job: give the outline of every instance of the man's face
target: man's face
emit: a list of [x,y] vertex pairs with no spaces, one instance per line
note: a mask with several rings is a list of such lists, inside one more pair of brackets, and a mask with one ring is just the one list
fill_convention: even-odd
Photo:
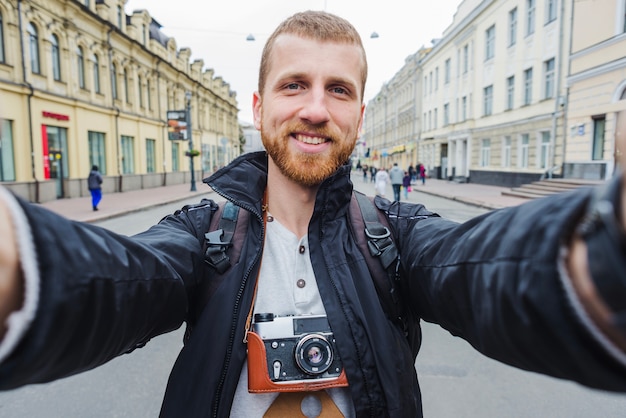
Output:
[[364,108],[361,95],[361,69],[364,64],[362,55],[358,47],[346,44],[326,43],[284,34],[276,39],[270,59],[270,65],[262,98],[256,92],[253,99],[255,125],[261,132],[263,143],[271,159],[283,175],[293,181],[306,186],[315,186],[336,171],[349,157],[353,149],[361,127]]

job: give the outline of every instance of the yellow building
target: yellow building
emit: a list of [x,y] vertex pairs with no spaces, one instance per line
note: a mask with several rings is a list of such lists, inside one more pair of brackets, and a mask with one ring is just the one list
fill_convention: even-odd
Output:
[[[203,60],[190,61],[191,49],[177,48],[176,41],[161,32],[159,23],[143,10],[126,15],[124,11],[125,0],[40,0],[30,1],[0,0],[0,115],[2,119],[0,147],[0,181],[19,195],[38,202],[59,198],[88,195],[86,179],[92,165],[97,165],[104,176],[103,192],[115,192],[189,182],[191,158],[187,157],[190,145],[200,154],[194,159],[194,173],[198,178],[224,164],[238,154],[240,147],[236,96],[221,77],[215,77],[213,69],[205,69]],[[184,111],[190,109],[191,139],[186,134],[168,136],[168,111]]]
[[565,173],[570,176],[591,179],[603,179],[611,176],[614,168],[615,144],[615,113],[626,109],[626,0],[602,0],[591,2],[574,2],[573,24],[576,29],[572,37],[569,75],[567,81],[569,92],[567,111],[567,132]]

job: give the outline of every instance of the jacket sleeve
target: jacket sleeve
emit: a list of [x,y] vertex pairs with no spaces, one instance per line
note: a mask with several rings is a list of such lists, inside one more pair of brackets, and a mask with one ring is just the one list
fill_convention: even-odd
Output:
[[34,318],[20,341],[0,367],[0,389],[11,389],[25,384],[46,382],[93,368],[146,343],[153,337],[178,328],[185,319],[188,307],[187,290],[195,285],[196,278],[205,274],[201,245],[202,229],[210,219],[209,207],[204,207],[194,211],[180,211],[166,218],[147,231],[132,237],[123,236],[92,225],[71,221],[35,205],[20,202],[31,229],[37,269],[39,274],[38,299]]
[[[396,225],[402,254],[402,263],[411,303],[424,320],[438,324],[456,336],[462,337],[485,355],[517,367],[579,382],[588,386],[607,390],[626,391],[626,364],[623,353],[616,353],[599,332],[595,332],[569,285],[563,254],[591,196],[591,190],[579,190],[492,212],[460,225],[437,217],[406,217]],[[615,273],[617,278],[626,275],[623,271]],[[606,251],[618,251],[615,247]]]

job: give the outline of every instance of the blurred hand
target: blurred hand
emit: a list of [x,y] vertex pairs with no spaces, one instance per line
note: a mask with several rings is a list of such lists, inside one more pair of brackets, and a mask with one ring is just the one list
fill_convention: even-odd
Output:
[[23,302],[23,285],[17,247],[17,241],[11,215],[4,202],[0,199],[0,242],[0,339],[3,337],[7,329],[6,321],[9,315],[20,308]]

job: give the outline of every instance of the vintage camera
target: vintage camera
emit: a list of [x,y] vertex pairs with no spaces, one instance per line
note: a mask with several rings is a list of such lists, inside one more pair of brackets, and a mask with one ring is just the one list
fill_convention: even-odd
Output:
[[325,315],[277,316],[271,313],[259,313],[254,315],[253,331],[249,333],[248,347],[249,387],[250,392],[271,390],[282,391],[313,390],[332,387],[346,386],[347,382],[331,328]]

